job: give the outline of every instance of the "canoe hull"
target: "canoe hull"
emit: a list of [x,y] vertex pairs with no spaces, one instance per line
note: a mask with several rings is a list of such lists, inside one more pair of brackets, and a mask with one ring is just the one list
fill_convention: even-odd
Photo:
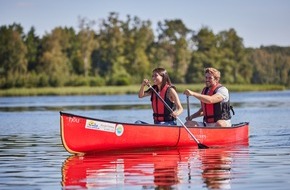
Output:
[[[93,153],[107,151],[115,151],[133,149],[172,147],[187,146],[198,146],[192,138],[182,126],[164,126],[148,124],[140,124],[122,123],[102,120],[61,112],[60,113],[61,138],[64,146],[67,151],[73,154],[78,154]],[[207,128],[199,127],[189,128],[193,135],[202,143],[206,145],[215,146],[237,143],[246,144],[248,143],[248,130],[249,126],[246,122],[237,126],[229,128]]]

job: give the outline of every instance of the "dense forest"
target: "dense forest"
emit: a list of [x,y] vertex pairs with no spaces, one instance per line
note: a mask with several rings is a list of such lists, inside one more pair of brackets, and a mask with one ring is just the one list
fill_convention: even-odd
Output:
[[111,12],[107,18],[96,21],[83,18],[79,18],[77,31],[71,27],[58,27],[40,37],[36,35],[34,26],[26,33],[21,25],[16,23],[6,26],[0,26],[0,88],[27,87],[38,87],[85,86],[126,85],[140,83],[144,77],[150,78],[152,70],[156,67],[165,67],[169,73],[173,83],[203,83],[203,68],[208,67],[214,67],[220,70],[222,74],[221,82],[229,84],[276,84],[290,86],[290,47],[284,47],[272,46],[256,48],[244,48],[243,40],[233,28],[214,34],[210,28],[204,27],[196,31],[188,28],[180,19],[159,21],[155,32],[152,28],[152,24],[149,20],[143,21],[136,17],[127,16],[126,20],[119,19],[118,13]]

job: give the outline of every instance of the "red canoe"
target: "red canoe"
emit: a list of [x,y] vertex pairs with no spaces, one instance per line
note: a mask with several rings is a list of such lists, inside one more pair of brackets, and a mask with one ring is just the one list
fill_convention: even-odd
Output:
[[[196,142],[185,129],[183,126],[168,126],[149,124],[140,124],[116,122],[103,120],[81,116],[68,113],[60,112],[61,137],[63,145],[68,152],[74,154],[79,154],[94,153],[106,151],[116,151],[134,149],[163,148],[169,147],[168,148],[184,146],[197,146]],[[234,144],[248,144],[249,122],[244,122],[228,128],[212,127],[196,127],[188,128],[199,142],[207,146],[221,146]]]

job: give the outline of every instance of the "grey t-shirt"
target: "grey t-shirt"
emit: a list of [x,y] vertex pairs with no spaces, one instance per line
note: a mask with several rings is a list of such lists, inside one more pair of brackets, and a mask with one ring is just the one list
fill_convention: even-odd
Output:
[[225,102],[229,101],[229,93],[227,88],[223,86],[219,88],[218,89],[216,93],[216,94],[220,94],[223,98],[223,102]]

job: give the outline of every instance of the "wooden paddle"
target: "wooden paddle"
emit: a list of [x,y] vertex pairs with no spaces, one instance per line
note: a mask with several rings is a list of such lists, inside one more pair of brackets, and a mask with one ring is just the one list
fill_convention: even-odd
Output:
[[[209,148],[209,147],[199,142],[197,138],[196,140],[196,138],[185,125],[178,116],[177,118],[176,116],[177,119],[182,125],[190,135],[195,141],[197,144],[199,149],[205,149]],[[149,83],[146,85],[153,90],[153,91],[164,104],[168,110],[172,113],[173,111],[169,106],[163,99]]]

